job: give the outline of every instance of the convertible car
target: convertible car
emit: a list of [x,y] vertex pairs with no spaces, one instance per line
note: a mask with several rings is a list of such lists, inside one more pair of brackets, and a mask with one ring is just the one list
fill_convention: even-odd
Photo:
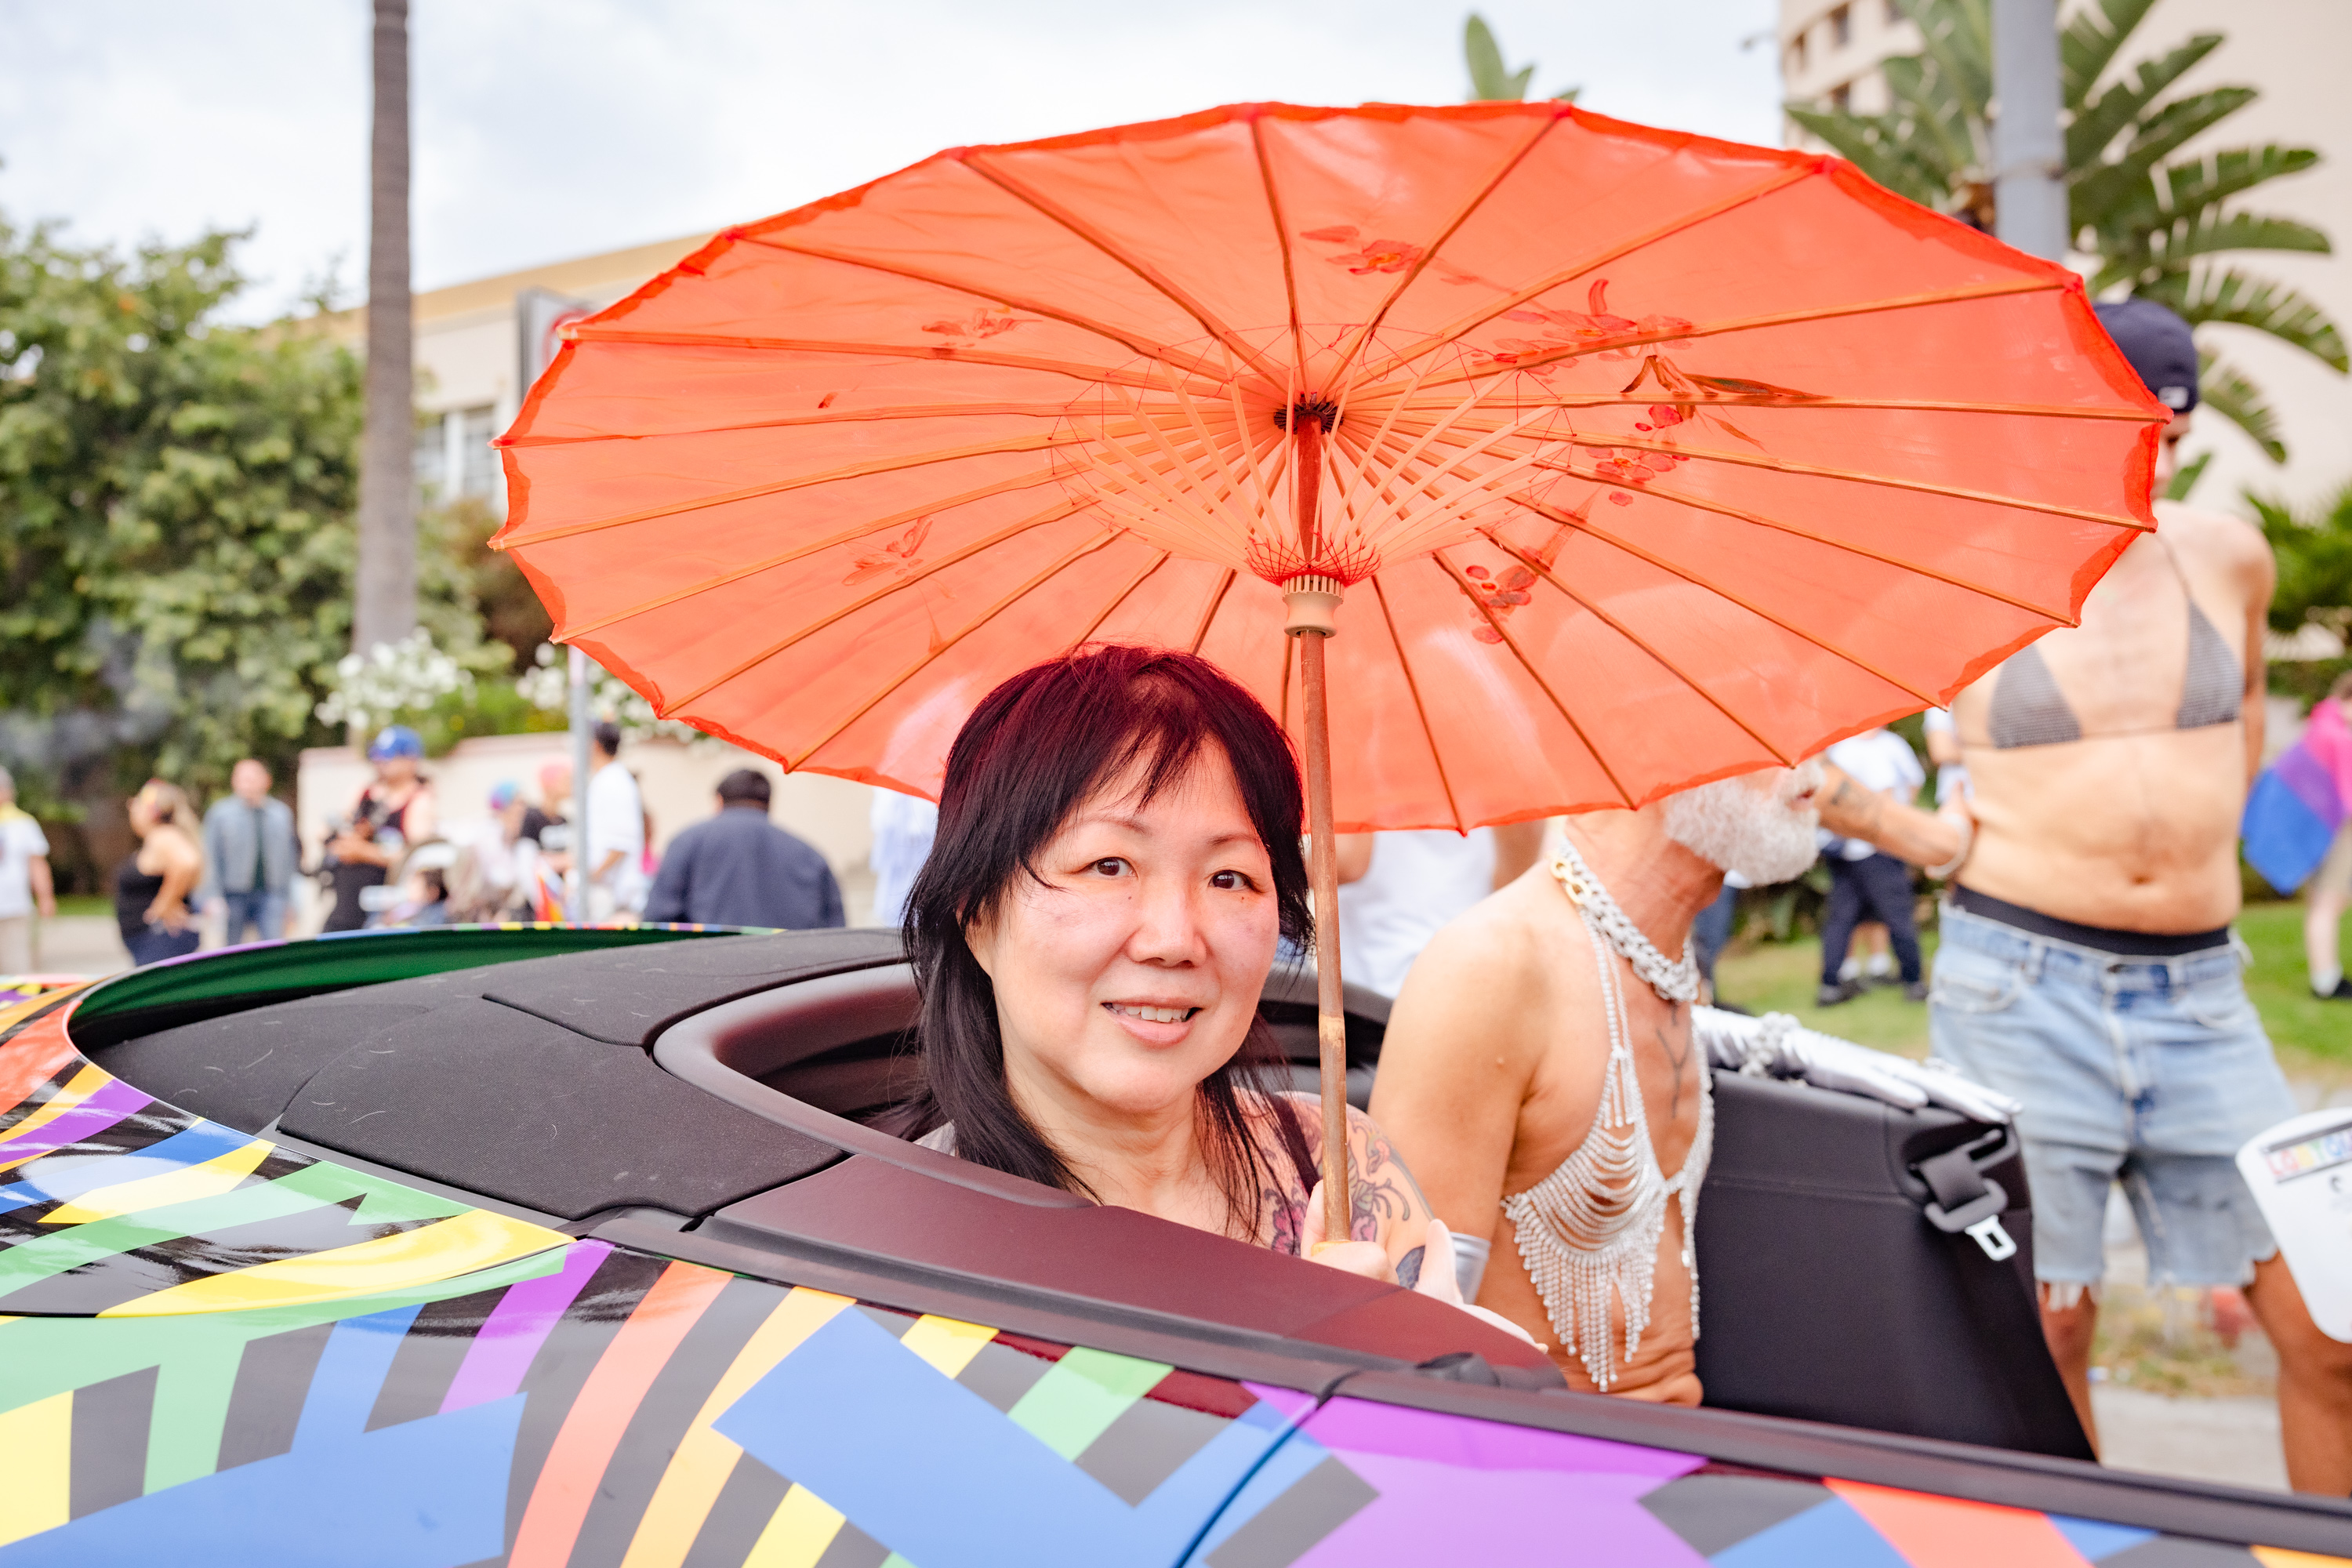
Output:
[[[1699,1213],[1709,1409],[1668,1409],[1577,1394],[1530,1348],[1427,1299],[962,1164],[869,1125],[913,1085],[911,980],[895,935],[540,928],[397,932],[237,949],[20,997],[0,1015],[0,1566],[130,1563],[960,1568],[963,1565],[1537,1563],[2182,1568],[2352,1562],[2352,1506],[2108,1472],[2091,1463],[2033,1330],[2024,1282],[2031,1225],[2006,1131],[1771,1081],[1721,1078],[1720,1145]],[[1360,1088],[1377,1069],[1381,1005],[1357,996],[1349,1030]],[[1263,1005],[1279,1031],[1312,1018],[1309,991],[1274,984]]]

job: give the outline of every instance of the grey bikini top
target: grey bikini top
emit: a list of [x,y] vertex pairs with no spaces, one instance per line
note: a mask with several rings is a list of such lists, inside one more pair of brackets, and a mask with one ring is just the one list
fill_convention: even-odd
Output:
[[[2084,739],[2084,731],[2036,645],[2029,645],[2003,664],[1991,697],[1988,726],[1993,748],[2002,749],[2068,743]],[[2191,596],[2188,597],[2188,665],[2173,728],[2186,730],[2231,723],[2241,717],[2245,671],[2214,626]]]

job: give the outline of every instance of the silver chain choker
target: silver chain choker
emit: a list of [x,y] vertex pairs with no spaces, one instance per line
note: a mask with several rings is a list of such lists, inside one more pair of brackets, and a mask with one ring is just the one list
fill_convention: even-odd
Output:
[[1570,900],[1582,910],[1612,948],[1629,963],[1636,974],[1663,999],[1672,1003],[1694,1003],[1698,994],[1700,973],[1687,939],[1679,963],[1671,963],[1620,907],[1572,844],[1563,840],[1550,869]]

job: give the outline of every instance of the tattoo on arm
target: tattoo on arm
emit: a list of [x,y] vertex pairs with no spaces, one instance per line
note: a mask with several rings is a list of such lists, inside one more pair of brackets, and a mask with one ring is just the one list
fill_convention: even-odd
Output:
[[1841,777],[1828,801],[1830,811],[1850,814],[1848,820],[1857,831],[1844,836],[1850,837],[1870,837],[1870,831],[1879,828],[1882,814],[1883,798],[1875,792],[1858,788],[1851,778]]
[[1417,1287],[1425,1254],[1425,1247],[1416,1246],[1398,1259],[1395,1268],[1399,1282],[1404,1289],[1411,1290]]
[[1426,1200],[1384,1133],[1370,1130],[1370,1123],[1351,1115],[1349,1152],[1351,1215],[1350,1238],[1380,1242],[1392,1226],[1418,1216],[1425,1219],[1431,1212]]

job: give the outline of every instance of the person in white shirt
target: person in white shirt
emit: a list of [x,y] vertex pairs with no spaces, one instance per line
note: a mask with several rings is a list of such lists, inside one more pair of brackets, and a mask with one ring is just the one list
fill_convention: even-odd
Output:
[[1940,812],[1956,795],[1966,800],[1971,788],[1950,710],[1942,708],[1926,710],[1922,717],[1927,756],[1936,768],[1935,789],[1936,806]]
[[[1851,999],[1861,991],[1841,973],[1857,924],[1865,917],[1884,922],[1893,946],[1906,999],[1924,1002],[1927,994],[1907,866],[1864,839],[1832,837],[1825,847],[1832,885],[1823,922],[1821,980],[1818,1005],[1828,1007]],[[1925,780],[1925,772],[1906,741],[1883,727],[1838,742],[1828,749],[1824,759],[1865,788],[1907,805]]]
[[48,858],[49,847],[37,820],[16,805],[13,776],[0,766],[0,974],[26,974],[36,969],[33,921],[37,911],[41,919],[53,920],[57,914]]
[[869,865],[875,875],[872,911],[867,924],[893,928],[902,925],[908,894],[931,849],[939,818],[939,807],[928,799],[885,788],[877,788],[871,804],[869,822],[872,834]]
[[592,744],[592,771],[587,791],[588,816],[589,918],[602,920],[639,911],[644,904],[646,883],[642,865],[646,845],[643,805],[636,780],[616,761],[620,739],[617,724],[604,721],[595,726]]
[[1439,929],[1535,864],[1547,824],[1538,821],[1459,833],[1446,828],[1342,836],[1338,839],[1339,937],[1343,979],[1393,998],[1412,964]]

